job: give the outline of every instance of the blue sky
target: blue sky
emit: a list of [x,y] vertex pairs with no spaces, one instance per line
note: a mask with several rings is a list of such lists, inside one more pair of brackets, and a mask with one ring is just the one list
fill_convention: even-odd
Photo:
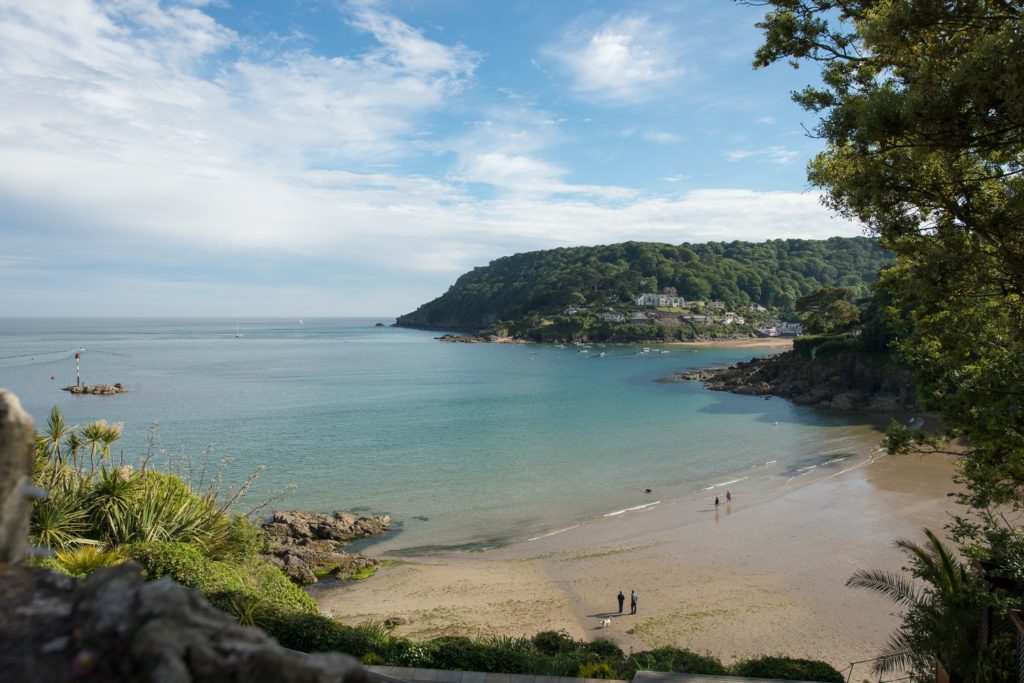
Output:
[[239,316],[396,315],[440,294],[463,272],[510,253],[561,246],[604,244],[632,239],[671,242],[857,235],[861,228],[829,214],[805,179],[805,164],[820,144],[805,135],[815,121],[788,98],[817,74],[780,65],[756,73],[749,67],[760,38],[757,9],[721,0],[610,2],[578,0],[263,0],[226,2],[199,0],[0,0],[0,282],[0,315]]

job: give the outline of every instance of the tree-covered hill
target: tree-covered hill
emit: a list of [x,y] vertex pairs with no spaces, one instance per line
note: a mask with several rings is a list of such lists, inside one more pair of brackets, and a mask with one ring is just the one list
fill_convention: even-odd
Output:
[[834,238],[822,241],[790,239],[754,243],[738,241],[672,245],[660,243],[627,242],[613,245],[554,249],[506,256],[462,275],[445,294],[398,318],[398,326],[477,331],[500,321],[514,321],[558,313],[570,306],[601,308],[630,303],[640,294],[672,287],[688,300],[721,300],[728,309],[741,310],[754,303],[786,313],[792,312],[797,298],[823,287],[847,287],[857,295],[866,295],[879,270],[891,262],[891,255],[870,238]]

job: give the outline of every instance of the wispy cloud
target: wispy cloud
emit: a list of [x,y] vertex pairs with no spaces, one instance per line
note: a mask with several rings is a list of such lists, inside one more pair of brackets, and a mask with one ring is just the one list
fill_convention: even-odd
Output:
[[685,71],[679,60],[678,51],[667,29],[652,22],[649,17],[641,15],[616,16],[596,28],[571,30],[560,43],[549,47],[546,51],[568,74],[572,81],[573,90],[586,97],[617,104],[641,103],[662,95],[684,75]]
[[727,159],[734,162],[746,160],[750,160],[769,163],[779,165],[789,165],[801,157],[799,152],[779,146],[771,146],[771,147],[756,149],[744,149],[727,151],[725,155]]

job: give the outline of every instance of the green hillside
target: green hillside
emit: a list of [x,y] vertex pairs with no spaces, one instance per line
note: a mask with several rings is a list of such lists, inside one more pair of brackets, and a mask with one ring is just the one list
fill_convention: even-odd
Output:
[[506,322],[518,329],[525,322],[563,313],[569,307],[581,307],[592,311],[625,310],[639,294],[671,287],[688,300],[721,301],[728,310],[745,311],[752,302],[784,315],[792,313],[796,299],[822,287],[847,287],[859,295],[868,295],[868,285],[893,258],[872,239],[858,237],[819,241],[791,239],[754,243],[738,241],[672,245],[659,243],[630,242],[604,246],[564,248],[518,254],[501,258],[462,275],[445,294],[398,318],[398,326],[459,330],[481,330]]

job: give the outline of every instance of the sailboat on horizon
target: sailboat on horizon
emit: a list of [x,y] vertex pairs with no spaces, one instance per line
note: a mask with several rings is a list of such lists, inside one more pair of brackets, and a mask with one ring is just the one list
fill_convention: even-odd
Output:
[[236,323],[236,331],[235,338],[239,338],[241,337],[239,329],[239,325],[240,324]]

